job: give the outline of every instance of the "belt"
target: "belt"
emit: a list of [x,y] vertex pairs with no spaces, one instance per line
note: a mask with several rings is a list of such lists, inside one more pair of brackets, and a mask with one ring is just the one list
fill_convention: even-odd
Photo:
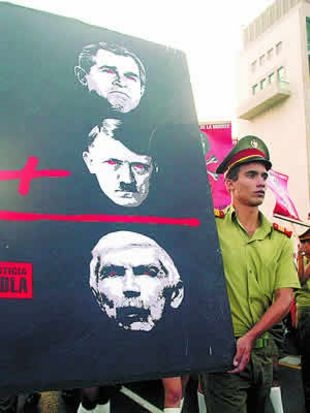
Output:
[[254,349],[266,348],[268,346],[269,340],[268,336],[262,336],[264,337],[260,337],[257,339],[256,340],[253,346]]

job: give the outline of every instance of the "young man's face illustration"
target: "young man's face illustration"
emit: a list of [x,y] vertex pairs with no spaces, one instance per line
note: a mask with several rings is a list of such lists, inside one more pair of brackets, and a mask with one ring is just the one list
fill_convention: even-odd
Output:
[[90,68],[89,73],[85,74],[85,78],[89,91],[94,91],[100,96],[106,99],[115,110],[126,113],[136,108],[139,104],[144,92],[144,87],[141,81],[139,68],[135,60],[130,56],[122,56],[100,48],[96,53],[94,65]]

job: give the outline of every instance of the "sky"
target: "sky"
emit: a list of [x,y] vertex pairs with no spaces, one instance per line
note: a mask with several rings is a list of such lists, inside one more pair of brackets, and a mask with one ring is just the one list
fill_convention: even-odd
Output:
[[102,27],[148,40],[182,50],[186,53],[196,110],[199,122],[210,122],[220,120],[233,120],[236,101],[236,76],[235,72],[237,56],[242,46],[241,37],[243,28],[270,4],[272,0],[193,0],[187,1],[161,0],[88,0],[80,2],[69,0],[18,0],[9,2],[66,16],[72,17],[93,25]]

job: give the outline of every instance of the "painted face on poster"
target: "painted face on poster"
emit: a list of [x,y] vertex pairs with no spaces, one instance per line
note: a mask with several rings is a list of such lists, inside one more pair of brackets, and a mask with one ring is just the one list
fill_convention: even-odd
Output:
[[93,92],[107,101],[112,109],[118,112],[127,113],[135,109],[139,104],[145,90],[146,80],[146,72],[143,64],[136,54],[121,46],[109,44],[105,42],[98,43],[85,46],[79,55],[78,60],[78,64],[74,69],[75,74],[79,82],[86,87],[89,92]]
[[151,331],[162,318],[166,310],[179,308],[183,300],[184,294],[184,287],[179,273],[173,261],[166,251],[152,239],[142,234],[128,231],[117,231],[103,236],[97,243],[92,251],[92,258],[90,264],[90,276],[89,281],[90,287],[102,311],[122,329],[134,331]]
[[146,154],[140,154],[131,150],[116,137],[115,132],[121,126],[122,122],[116,119],[105,119],[100,126],[93,128],[89,135],[88,150],[83,152],[83,158],[90,173],[96,175],[97,181],[102,192],[112,201],[119,206],[128,207],[136,207],[142,204],[148,195],[150,187],[150,182],[154,167],[152,157]]

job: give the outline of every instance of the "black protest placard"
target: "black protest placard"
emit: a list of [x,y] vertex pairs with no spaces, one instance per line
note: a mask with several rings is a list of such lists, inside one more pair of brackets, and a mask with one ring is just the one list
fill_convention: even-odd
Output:
[[233,349],[233,336],[211,199],[185,56],[183,52],[70,19],[1,2],[0,10],[1,55],[0,80],[0,194],[0,304],[2,315],[0,366],[0,389],[2,393],[42,389],[56,389],[96,384],[117,383],[179,375],[191,371],[224,370],[230,367]]

